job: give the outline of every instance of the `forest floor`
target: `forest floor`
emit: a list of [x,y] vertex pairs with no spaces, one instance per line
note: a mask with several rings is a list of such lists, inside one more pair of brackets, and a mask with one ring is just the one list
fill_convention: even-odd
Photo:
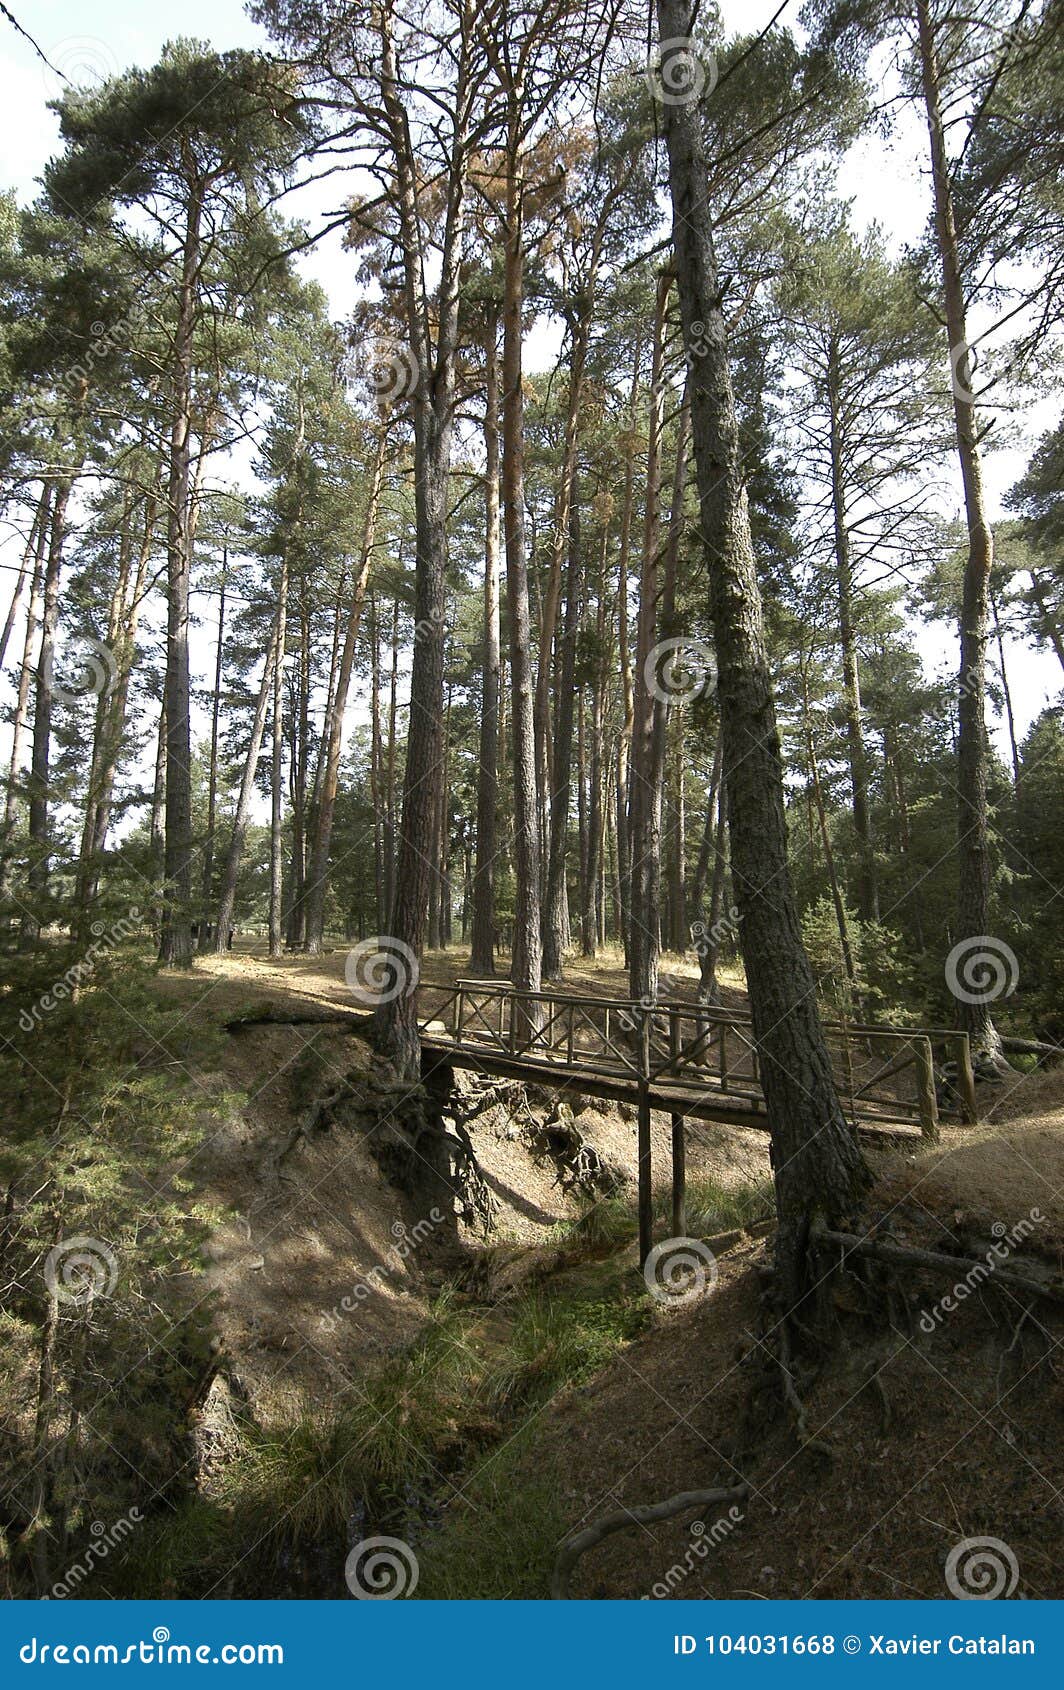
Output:
[[[206,1140],[192,1175],[198,1196],[225,1211],[208,1250],[224,1366],[201,1415],[201,1486],[222,1488],[234,1411],[275,1436],[365,1397],[373,1370],[438,1334],[430,1368],[404,1384],[398,1432],[427,1501],[388,1525],[417,1546],[424,1596],[545,1597],[558,1539],[606,1512],[744,1478],[752,1489],[739,1518],[689,1515],[616,1534],[580,1561],[572,1594],[596,1597],[945,1596],[944,1561],[959,1539],[991,1536],[1007,1545],[1019,1568],[1016,1596],[1061,1597],[1064,1583],[1055,1546],[1062,1528],[1060,1416],[1064,1407],[1060,1307],[988,1286],[941,1312],[950,1283],[918,1272],[871,1307],[856,1289],[838,1291],[839,1342],[820,1368],[799,1376],[814,1448],[801,1445],[776,1388],[761,1388],[761,1288],[771,1240],[764,1235],[771,1204],[767,1136],[754,1130],[690,1123],[690,1233],[709,1242],[720,1273],[714,1288],[677,1306],[647,1296],[632,1241],[636,1121],[627,1106],[591,1104],[576,1113],[576,1128],[618,1178],[617,1193],[592,1199],[571,1186],[535,1131],[551,1114],[547,1097],[532,1095],[525,1110],[500,1101],[471,1120],[471,1137],[496,1205],[491,1231],[462,1228],[460,1272],[412,1201],[389,1183],[357,1130],[303,1130],[307,1105],[335,1077],[374,1063],[357,1031],[327,1026],[258,1025],[228,1036],[207,1089],[238,1098]],[[1064,1072],[1051,1071],[988,1090],[980,1127],[946,1129],[940,1146],[872,1153],[877,1183],[868,1211],[900,1242],[972,1256],[1022,1223],[1016,1254],[1060,1267],[1064,1258]],[[265,1006],[349,1003],[342,949],[319,959],[270,960],[246,947],[159,983],[184,1015],[216,1025]],[[621,995],[626,990],[620,957],[568,971],[567,988]],[[257,1592],[344,1597],[342,1543],[304,1587]],[[654,1118],[660,1233],[667,1232],[668,1117]],[[465,952],[428,957],[422,978],[441,986],[468,969]],[[437,1377],[443,1418],[429,1426],[420,1407]],[[728,979],[725,999],[742,1002],[742,980]],[[307,1485],[331,1483],[324,1457]]]

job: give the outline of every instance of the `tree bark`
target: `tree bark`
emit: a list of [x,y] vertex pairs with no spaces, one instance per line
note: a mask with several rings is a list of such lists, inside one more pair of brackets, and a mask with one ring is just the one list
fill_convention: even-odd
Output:
[[[697,105],[665,103],[662,112],[668,147],[674,250],[688,368],[694,449],[716,650],[734,882],[752,1015],[768,1115],[778,1212],[777,1287],[784,1311],[792,1309],[808,1289],[807,1242],[812,1218],[850,1213],[871,1180],[860,1149],[842,1114],[820,1021],[811,970],[802,945],[789,871],[781,756],[750,529],[715,250],[704,139]],[[682,42],[693,55],[686,0],[657,0],[660,42]]]
[[[524,485],[524,435],[522,378],[523,242],[523,186],[518,126],[521,94],[515,92],[508,139],[504,247],[502,480],[509,626],[514,817],[515,912],[510,975],[515,986],[535,993],[541,986],[540,881],[540,845],[535,756],[535,738]],[[538,1024],[538,1015],[531,1005],[524,1021]]]
[[344,719],[353,668],[355,649],[370,569],[383,479],[386,431],[382,420],[379,428],[363,529],[358,572],[354,582],[343,646],[325,734],[326,748],[321,786],[316,807],[316,824],[310,857],[306,906],[306,926],[304,949],[310,954],[320,954],[324,931],[325,900],[331,838],[337,794]]
[[248,749],[245,759],[222,883],[213,938],[213,951],[222,956],[227,952],[235,905],[237,890],[255,782],[271,691],[271,684],[277,658],[280,627],[280,606],[278,606],[257,698]]
[[51,530],[50,515],[51,485],[47,489],[49,504],[38,532],[24,636],[22,656],[12,729],[11,752],[6,787],[2,842],[0,846],[0,898],[7,892],[11,865],[11,845],[17,821],[19,790],[19,766],[29,711],[29,697],[32,678],[32,654],[41,614],[44,568]]
[[485,500],[486,516],[483,632],[482,707],[480,726],[476,838],[476,866],[474,871],[470,971],[475,978],[494,977],[495,907],[494,899],[497,844],[499,728],[501,671],[499,453],[499,393],[497,312],[491,311],[486,332],[485,457]]
[[375,1014],[376,1040],[401,1076],[415,1082],[420,1076],[420,1043],[417,1021],[416,967],[424,946],[430,867],[426,853],[438,807],[445,639],[447,520],[458,332],[460,266],[466,213],[467,133],[470,100],[467,38],[456,43],[455,131],[442,220],[440,271],[434,299],[435,345],[430,328],[420,233],[418,160],[413,156],[410,129],[398,88],[391,5],[380,10],[382,96],[395,164],[395,198],[402,250],[406,324],[417,374],[412,397],[415,470],[415,621],[418,632],[412,662],[406,763],[390,933],[382,942],[392,979]]
[[200,916],[197,950],[205,953],[209,947],[210,933],[209,914],[211,907],[214,866],[214,836],[217,814],[217,781],[219,726],[223,669],[228,548],[224,546],[219,592],[218,628],[215,656],[214,684],[212,698],[206,830],[202,863]]
[[[986,697],[986,659],[989,630],[989,589],[993,558],[993,537],[985,506],[976,407],[971,389],[973,367],[969,347],[964,288],[940,97],[938,55],[928,0],[916,0],[920,69],[929,136],[936,234],[942,271],[945,312],[951,362],[955,431],[963,484],[968,541],[961,608],[957,756],[958,810],[958,929],[961,940],[987,934],[990,926],[990,857],[988,835]],[[957,1022],[970,1036],[973,1052],[1004,1063],[988,999],[957,1000]]]
[[283,950],[283,789],[282,785],[284,742],[284,662],[286,653],[288,577],[287,560],[282,558],[280,580],[278,590],[276,656],[273,671],[271,742],[271,791],[270,880],[268,931],[269,955],[273,958],[281,957]]
[[658,566],[659,562],[662,436],[664,425],[664,349],[666,309],[672,281],[671,272],[659,276],[657,287],[648,424],[647,477],[636,647],[633,725],[629,779],[630,933],[628,943],[630,993],[634,999],[653,1002],[656,998],[659,945],[656,869],[660,875],[660,839],[655,837],[655,823],[660,824],[660,792],[656,787],[653,770],[655,701],[648,679],[658,633]]
[[170,440],[167,520],[166,775],[165,804],[164,890],[159,959],[165,965],[184,968],[192,966],[192,798],[189,641],[191,565],[191,533],[190,518],[193,337],[200,256],[201,198],[195,190],[190,196],[185,229],[172,370],[173,410]]
[[829,362],[828,379],[829,405],[829,448],[831,467],[832,510],[843,678],[843,695],[846,723],[853,817],[859,852],[858,901],[861,918],[868,921],[878,920],[878,898],[868,794],[868,764],[862,724],[859,666],[853,622],[853,577],[842,462],[841,424],[839,411],[837,375],[833,362]]
[[27,904],[21,923],[20,944],[35,945],[48,915],[47,907],[50,868],[49,821],[51,741],[53,714],[53,672],[66,511],[73,481],[68,475],[57,483],[51,521],[48,555],[44,578],[41,640],[34,694],[34,713],[29,781],[28,832]]
[[570,473],[570,496],[567,502],[569,542],[565,613],[559,669],[553,768],[553,788],[550,794],[550,830],[546,890],[542,928],[543,952],[542,977],[549,980],[562,979],[564,947],[568,933],[567,875],[567,853],[572,784],[571,770],[574,720],[576,654],[584,587],[578,481],[575,464]]

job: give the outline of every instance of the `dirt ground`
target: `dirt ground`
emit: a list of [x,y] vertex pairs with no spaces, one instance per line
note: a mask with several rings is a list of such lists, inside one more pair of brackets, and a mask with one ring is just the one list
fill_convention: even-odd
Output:
[[[741,1478],[752,1487],[739,1519],[689,1516],[617,1534],[587,1556],[576,1572],[573,1595],[640,1598],[944,1596],[944,1560],[959,1538],[1001,1538],[1019,1564],[1016,1596],[1064,1595],[1057,1551],[1062,1525],[1060,1310],[1023,1297],[979,1294],[947,1318],[920,1324],[944,1286],[916,1274],[884,1323],[857,1302],[839,1307],[844,1340],[822,1373],[799,1375],[810,1443],[802,1445],[775,1389],[758,1394],[761,1273],[768,1243],[734,1233],[721,1243],[715,1291],[662,1314],[584,1389],[561,1394],[537,1419],[527,1470],[556,1473],[572,1529],[610,1510]],[[386,1180],[357,1131],[297,1131],[310,1102],[330,1080],[373,1062],[354,1028],[264,1025],[227,1036],[218,1072],[202,1078],[220,1105],[193,1174],[200,1192],[227,1212],[210,1245],[221,1332],[234,1375],[262,1418],[282,1421],[355,1379],[374,1358],[406,1345],[425,1321],[438,1281],[430,1239],[407,1246],[425,1220]],[[946,1129],[941,1145],[878,1155],[872,1212],[894,1239],[944,1251],[969,1251],[1027,1222],[1016,1256],[1064,1263],[1064,1073],[1055,1070],[998,1090],[983,1126]],[[497,1208],[492,1243],[543,1248],[584,1205],[560,1183],[556,1163],[533,1152],[521,1115],[502,1105],[479,1114],[470,1131]],[[199,962],[192,977],[161,982],[185,1016],[221,1023],[264,1005],[344,1004],[346,952],[277,961],[239,951]],[[691,1123],[689,1177],[748,1187],[770,1172],[764,1133]],[[634,1190],[636,1122],[627,1108],[594,1104],[576,1114],[581,1134]],[[579,990],[622,991],[624,978],[612,964],[571,976]],[[658,1184],[669,1179],[668,1117],[655,1118],[653,1153]],[[462,954],[428,959],[424,979],[442,985],[466,968]],[[234,1087],[247,1102],[220,1107]]]

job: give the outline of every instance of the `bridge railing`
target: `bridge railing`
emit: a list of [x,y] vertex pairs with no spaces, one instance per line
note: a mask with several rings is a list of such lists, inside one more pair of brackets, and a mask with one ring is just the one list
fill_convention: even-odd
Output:
[[[697,1088],[763,1107],[762,1063],[749,1016],[740,1011],[668,1000],[650,1007],[637,1001],[582,994],[519,990],[507,982],[460,980],[451,988],[436,988],[441,997],[421,1020],[423,1034],[435,1032],[461,1048],[629,1078],[645,1086]],[[949,1028],[908,1029],[830,1020],[822,1023],[840,1098],[848,1117],[855,1123],[912,1121],[929,1138],[937,1135],[939,1118],[975,1119],[975,1099],[968,1037]],[[940,1082],[948,1067],[952,1075],[948,1093]]]

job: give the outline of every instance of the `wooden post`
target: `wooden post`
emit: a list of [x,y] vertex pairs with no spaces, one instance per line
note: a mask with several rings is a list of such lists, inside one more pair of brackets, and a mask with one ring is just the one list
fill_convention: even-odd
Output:
[[978,1111],[975,1087],[975,1078],[971,1055],[970,1037],[966,1032],[955,1035],[953,1042],[954,1057],[957,1065],[958,1085],[961,1098],[961,1112],[962,1120],[967,1123],[975,1123],[978,1119]]
[[638,1170],[639,1265],[644,1267],[652,1247],[652,1228],[653,1216],[651,1114],[649,1097],[650,1039],[650,1014],[644,1008],[640,1013],[640,1038],[639,1055],[640,1075],[638,1085],[638,1136],[637,1140]]
[[687,1234],[686,1205],[685,1130],[685,1117],[681,1114],[673,1113],[671,1117],[672,1139],[672,1234],[674,1238],[685,1238]]
[[638,1216],[639,1238],[639,1266],[644,1267],[652,1247],[652,1223],[653,1219],[652,1180],[651,1112],[649,1098],[649,1087],[641,1078],[638,1088],[638,1138],[637,1145],[638,1167]]
[[934,1142],[939,1137],[938,1114],[932,1046],[928,1038],[924,1037],[914,1040],[921,1133],[924,1138]]

